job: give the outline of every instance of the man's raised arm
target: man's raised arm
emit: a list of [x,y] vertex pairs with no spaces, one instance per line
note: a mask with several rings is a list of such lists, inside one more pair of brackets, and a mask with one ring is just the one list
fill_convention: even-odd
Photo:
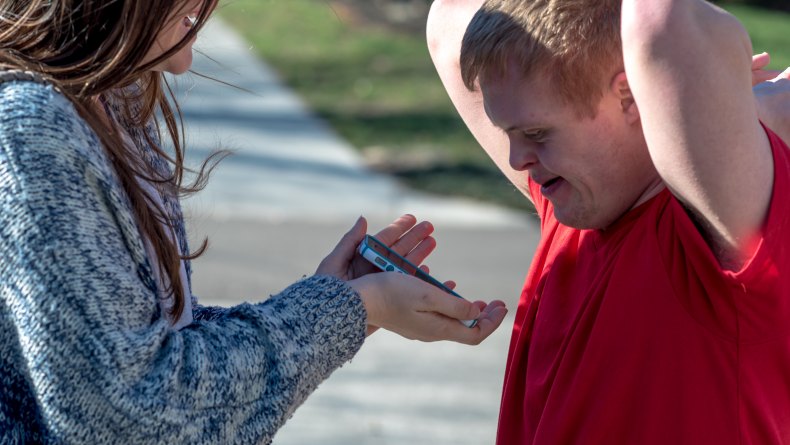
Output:
[[751,252],[751,239],[758,234],[765,219],[773,186],[773,161],[769,142],[759,122],[751,85],[751,43],[745,30],[734,17],[707,2],[699,0],[623,0],[622,35],[626,73],[639,109],[650,154],[659,173],[675,195],[688,206],[700,222],[720,260],[736,253],[736,261],[745,259]]
[[431,7],[426,30],[428,47],[433,62],[451,100],[465,123],[478,142],[508,179],[530,200],[526,176],[512,169],[509,163],[509,142],[505,133],[493,125],[484,110],[482,94],[479,89],[473,92],[466,88],[461,76],[459,59],[462,39],[469,23],[482,4],[484,0],[435,0]]

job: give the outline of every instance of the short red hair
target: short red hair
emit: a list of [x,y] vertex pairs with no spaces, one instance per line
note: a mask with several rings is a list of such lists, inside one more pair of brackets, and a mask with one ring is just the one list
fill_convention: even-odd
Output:
[[463,39],[461,53],[461,71],[464,82],[468,89],[475,90],[475,82],[505,75],[509,63],[514,62],[525,79],[536,74],[544,74],[565,101],[578,109],[581,114],[592,116],[610,80],[609,76],[613,69],[623,69],[622,46],[620,34],[620,0],[486,0],[469,25]]

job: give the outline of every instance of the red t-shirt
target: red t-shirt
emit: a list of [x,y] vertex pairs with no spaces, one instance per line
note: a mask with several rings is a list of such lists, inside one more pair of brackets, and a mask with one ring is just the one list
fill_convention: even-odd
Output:
[[723,270],[682,206],[667,190],[625,215],[606,231],[576,230],[557,223],[551,206],[533,183],[532,194],[541,218],[542,237],[518,307],[506,370],[497,443],[503,445],[633,444],[637,445],[790,444],[790,154],[786,145],[769,130],[775,163],[775,183],[769,212],[757,252],[739,272]]

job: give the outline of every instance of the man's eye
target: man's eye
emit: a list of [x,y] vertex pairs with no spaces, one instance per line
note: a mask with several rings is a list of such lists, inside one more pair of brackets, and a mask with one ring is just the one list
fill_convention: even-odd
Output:
[[535,142],[541,142],[545,141],[547,135],[545,130],[534,130],[532,131],[524,132],[524,136],[528,139]]

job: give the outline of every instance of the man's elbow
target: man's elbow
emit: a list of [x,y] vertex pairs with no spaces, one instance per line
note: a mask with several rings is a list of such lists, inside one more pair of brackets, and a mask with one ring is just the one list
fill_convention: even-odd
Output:
[[426,38],[428,47],[432,54],[439,51],[443,46],[447,46],[449,40],[454,39],[454,34],[459,31],[455,29],[460,25],[457,22],[459,10],[462,6],[462,2],[455,0],[434,0],[431,5],[427,18],[426,27]]
[[674,2],[670,1],[650,2],[641,2],[630,0],[625,0],[622,5],[621,20],[621,37],[625,56],[651,53],[656,51],[666,44],[668,39],[672,38],[673,28],[678,27],[682,29],[682,23],[675,21],[680,17],[672,17],[681,14]]
[[443,32],[439,29],[442,23],[441,17],[445,14],[444,10],[447,8],[446,4],[446,0],[434,0],[430,8],[426,23],[426,40],[429,53],[433,59],[440,50],[442,42],[441,36]]
[[646,2],[631,0],[624,0],[622,5],[621,20],[621,33],[624,55],[628,57],[648,57],[654,60],[669,56],[674,57],[678,51],[689,53],[696,47],[701,49],[730,48],[743,48],[751,58],[751,49],[747,32],[738,19],[722,9],[703,1],[695,0],[669,0]]
[[483,3],[483,0],[434,0],[429,11],[426,26],[426,37],[428,48],[432,55],[447,52],[459,53],[462,38],[471,19]]

